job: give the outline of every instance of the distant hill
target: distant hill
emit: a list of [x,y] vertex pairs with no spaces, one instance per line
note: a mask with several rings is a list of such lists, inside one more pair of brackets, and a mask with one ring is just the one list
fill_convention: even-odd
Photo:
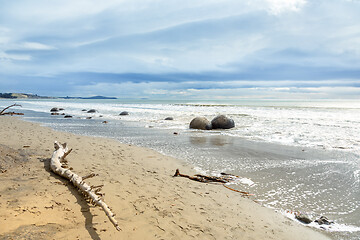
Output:
[[90,97],[84,98],[84,97],[81,99],[118,99],[116,97],[112,97],[98,96],[92,96],[94,97]]
[[36,94],[17,93],[16,93],[0,93],[0,98],[11,99],[52,99],[55,97],[41,96],[40,96]]
[[1,98],[8,99],[118,99],[115,97],[95,96],[91,97],[54,97],[44,96],[40,96],[36,94],[18,93],[0,93],[0,100]]
[[109,97],[101,96],[85,97],[70,97],[66,96],[68,97],[62,97],[60,98],[67,99],[118,99],[115,97]]

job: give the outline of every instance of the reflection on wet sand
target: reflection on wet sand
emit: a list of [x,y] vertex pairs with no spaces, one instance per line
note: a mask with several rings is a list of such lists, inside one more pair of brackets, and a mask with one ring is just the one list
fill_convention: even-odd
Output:
[[225,136],[189,136],[189,141],[194,145],[203,145],[208,144],[211,146],[216,146],[233,145],[233,138],[232,138]]

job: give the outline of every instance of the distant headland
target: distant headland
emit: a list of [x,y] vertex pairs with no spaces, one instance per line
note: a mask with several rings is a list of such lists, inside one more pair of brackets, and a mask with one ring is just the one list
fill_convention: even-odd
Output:
[[36,94],[18,93],[0,93],[0,100],[1,98],[8,99],[118,99],[115,97],[95,96],[89,97],[68,97],[70,96],[62,97],[58,97],[44,96],[40,96]]

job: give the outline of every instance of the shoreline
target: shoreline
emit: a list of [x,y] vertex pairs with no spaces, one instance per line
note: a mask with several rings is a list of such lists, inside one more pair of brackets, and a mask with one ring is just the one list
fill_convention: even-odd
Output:
[[[28,161],[15,164],[0,175],[3,181],[0,187],[0,207],[5,210],[0,214],[0,239],[23,234],[32,234],[39,239],[59,238],[66,239],[158,239],[301,239],[329,239],[324,233],[308,228],[281,215],[219,185],[194,182],[183,178],[172,178],[176,168],[189,175],[196,173],[191,167],[174,158],[162,155],[153,150],[121,143],[113,139],[83,136],[57,131],[13,117],[1,116],[0,121],[2,126],[0,144],[16,151],[22,151]],[[77,174],[84,176],[92,172],[99,174],[99,176],[85,181],[93,185],[104,184],[105,202],[113,209],[122,231],[117,232],[99,207],[89,207],[78,192],[64,180],[49,172],[48,163],[53,151],[54,140],[67,143],[74,150],[68,157],[69,164]]]

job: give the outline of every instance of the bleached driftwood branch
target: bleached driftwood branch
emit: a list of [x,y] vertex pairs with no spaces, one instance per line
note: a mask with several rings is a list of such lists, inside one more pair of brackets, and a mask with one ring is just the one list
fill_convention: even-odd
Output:
[[105,202],[100,198],[104,194],[99,193],[100,186],[91,187],[83,181],[84,179],[96,176],[95,174],[91,174],[83,178],[74,173],[69,169],[67,169],[65,157],[70,153],[72,149],[68,150],[66,143],[60,144],[56,140],[54,144],[55,150],[51,159],[50,166],[52,171],[57,174],[67,179],[84,194],[85,198],[90,200],[94,204],[100,206],[108,217],[109,219],[118,231],[121,230],[117,222],[114,217],[115,216]]
[[16,106],[20,106],[20,107],[22,106],[18,104],[14,104],[9,106],[8,106],[4,108],[4,109],[0,111],[0,115],[7,115],[5,114],[12,115],[24,115],[21,113],[17,113],[13,112],[5,113],[6,110],[10,108]]
[[254,194],[249,194],[248,192],[240,191],[229,187],[225,184],[232,181],[236,178],[240,178],[238,176],[230,174],[225,173],[221,173],[222,176],[220,177],[213,176],[209,176],[197,174],[193,176],[191,176],[183,174],[180,173],[179,169],[176,169],[175,174],[172,176],[175,177],[179,177],[177,176],[188,178],[188,179],[200,182],[209,183],[222,183],[224,187],[228,189],[242,194],[245,196],[251,196]]

